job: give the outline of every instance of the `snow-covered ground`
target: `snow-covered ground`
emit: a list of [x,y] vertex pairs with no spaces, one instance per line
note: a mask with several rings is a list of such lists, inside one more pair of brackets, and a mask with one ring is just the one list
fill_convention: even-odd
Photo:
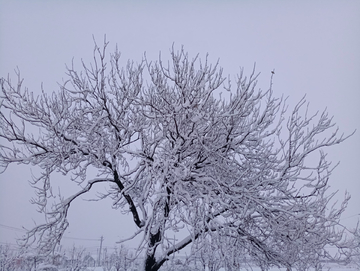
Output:
[[104,271],[103,267],[89,267],[85,270],[88,271]]
[[[360,270],[360,267],[352,266],[347,266],[331,265],[327,265],[323,267],[322,271],[328,271],[326,270],[335,271],[356,271]],[[101,267],[89,267],[85,270],[88,271],[103,271],[105,270]],[[241,269],[238,271],[243,270],[256,271],[260,271],[262,270],[258,267],[250,267],[246,269]],[[284,268],[273,268],[268,271],[286,271],[286,269]],[[223,268],[222,268],[218,270],[221,271],[227,271]],[[315,269],[311,269],[308,271],[315,271]]]
[[[329,271],[327,270],[334,271],[356,271],[360,270],[360,267],[352,266],[347,266],[331,265],[327,265],[322,268],[322,271]],[[272,268],[268,271],[286,271],[286,268]],[[248,268],[249,271],[260,271],[262,270],[258,267],[251,267],[251,268],[252,269]],[[227,271],[223,268],[222,268],[218,270],[221,271]],[[308,271],[315,271],[315,269],[311,269]],[[244,270],[246,269],[241,269]]]

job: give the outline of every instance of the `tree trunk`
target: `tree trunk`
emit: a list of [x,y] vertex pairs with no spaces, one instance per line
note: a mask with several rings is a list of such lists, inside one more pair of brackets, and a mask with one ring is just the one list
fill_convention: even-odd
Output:
[[165,261],[159,262],[156,261],[155,254],[156,248],[158,244],[161,239],[161,229],[158,229],[157,233],[155,234],[150,233],[150,239],[149,246],[146,257],[145,262],[145,271],[155,271],[159,270],[159,269]]

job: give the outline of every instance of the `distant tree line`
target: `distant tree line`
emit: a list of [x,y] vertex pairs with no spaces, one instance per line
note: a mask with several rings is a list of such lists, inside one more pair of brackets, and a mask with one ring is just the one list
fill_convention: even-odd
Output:
[[124,246],[117,247],[110,253],[105,249],[99,263],[96,256],[91,254],[84,248],[75,246],[70,249],[64,250],[63,251],[59,250],[50,255],[44,255],[15,248],[9,245],[0,245],[0,271],[55,271],[59,270],[74,271],[83,271],[89,268],[99,266],[103,267],[104,271],[136,270],[137,264],[134,260],[133,254]]

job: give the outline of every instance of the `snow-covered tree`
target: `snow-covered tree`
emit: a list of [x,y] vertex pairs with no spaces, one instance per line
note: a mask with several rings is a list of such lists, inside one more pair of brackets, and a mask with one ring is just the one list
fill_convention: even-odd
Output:
[[0,271],[7,271],[14,270],[18,270],[17,267],[16,261],[18,257],[17,253],[15,252],[13,248],[12,250],[9,244],[3,245],[4,244],[0,244]]
[[86,265],[86,264],[83,260],[85,252],[85,250],[84,248],[80,248],[73,246],[68,252],[68,259],[66,264],[67,270],[72,271],[80,271],[84,269]]
[[[289,267],[309,263],[314,266],[326,254],[325,245],[344,248],[343,230],[336,227],[349,199],[347,194],[341,206],[334,207],[328,203],[334,195],[326,193],[332,169],[323,149],[341,142],[347,138],[340,135],[326,112],[310,115],[304,98],[289,113],[284,101],[273,96],[272,85],[265,92],[256,88],[257,76],[254,71],[247,77],[241,72],[234,81],[222,75],[222,69],[196,57],[192,59],[183,49],[171,51],[171,60],[165,64],[162,60],[151,62],[145,58],[139,65],[129,61],[123,68],[120,63],[120,53],[116,50],[106,63],[106,43],[102,48],[95,46],[94,61],[90,66],[83,63],[81,72],[70,66],[67,71],[68,79],[57,92],[36,96],[24,86],[19,74],[17,82],[13,83],[9,77],[1,79],[0,137],[8,141],[1,145],[0,160],[4,171],[11,164],[28,164],[42,170],[33,183],[37,190],[37,204],[46,217],[47,223],[39,225],[27,233],[24,246],[36,239],[41,253],[50,253],[60,241],[69,223],[67,216],[70,204],[80,196],[96,188],[98,183],[108,183],[109,191],[101,198],[112,197],[114,207],[131,213],[136,230],[134,235],[128,237],[143,236],[138,250],[145,253],[144,270],[157,271],[174,253],[194,244],[201,248],[201,240],[215,240],[212,245],[225,252],[234,248],[222,246],[221,238],[228,240],[224,244],[235,244],[261,266],[267,267],[273,265]],[[48,207],[52,193],[52,175],[57,172],[71,176],[71,180],[82,184],[82,190]],[[186,229],[188,236],[179,240]],[[89,174],[97,169],[97,176]],[[173,238],[180,231],[179,237]]]
[[355,241],[353,246],[351,260],[352,258],[352,264],[360,268],[360,228],[358,228],[354,230]]
[[115,271],[128,270],[132,264],[134,257],[125,246],[121,245],[120,247],[116,247],[114,251],[111,255],[110,258],[111,266]]

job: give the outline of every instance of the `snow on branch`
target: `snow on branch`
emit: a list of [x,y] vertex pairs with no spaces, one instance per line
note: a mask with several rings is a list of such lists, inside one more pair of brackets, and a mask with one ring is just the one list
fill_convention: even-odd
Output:
[[27,247],[32,245],[36,241],[38,241],[38,253],[45,255],[52,253],[57,245],[59,245],[64,233],[69,225],[67,218],[69,208],[72,202],[77,198],[86,193],[91,189],[94,184],[102,182],[113,182],[113,179],[94,179],[89,181],[85,187],[81,190],[73,195],[65,199],[61,199],[59,203],[54,204],[51,208],[51,210],[46,211],[46,222],[47,223],[35,226],[34,228],[27,232],[26,236],[20,242],[22,246]]

